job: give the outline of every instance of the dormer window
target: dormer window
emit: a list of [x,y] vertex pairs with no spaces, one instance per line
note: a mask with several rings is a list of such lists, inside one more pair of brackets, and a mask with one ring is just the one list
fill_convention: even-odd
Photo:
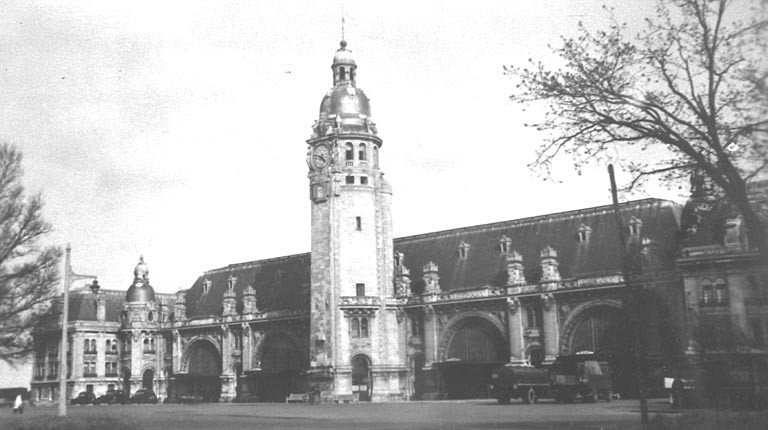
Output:
[[511,245],[511,239],[503,235],[500,240],[499,243],[499,247],[501,254],[507,255],[510,251]]
[[283,273],[281,270],[277,270],[275,273],[275,280],[276,282],[280,282],[281,281],[283,277]]
[[458,249],[460,259],[466,259],[467,257],[470,246],[462,240],[459,245],[459,251]]
[[203,294],[205,294],[209,292],[211,285],[211,281],[207,279],[205,279],[202,286]]
[[229,290],[233,290],[237,280],[237,277],[230,275],[228,278],[228,288]]
[[642,224],[643,224],[641,220],[633,216],[630,220],[628,226],[628,234],[631,236],[639,236],[641,231]]
[[591,232],[591,227],[587,226],[586,225],[582,223],[579,228],[577,232],[577,236],[579,243],[588,243],[590,238]]

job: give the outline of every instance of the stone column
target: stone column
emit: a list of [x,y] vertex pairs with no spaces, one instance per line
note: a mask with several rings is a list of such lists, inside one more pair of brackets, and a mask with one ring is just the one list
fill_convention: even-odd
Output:
[[545,362],[549,363],[555,360],[559,352],[559,337],[558,314],[555,298],[553,294],[549,293],[541,295],[543,311],[543,329]]
[[510,353],[509,362],[515,364],[520,364],[524,362],[523,345],[523,329],[522,312],[518,298],[511,297],[507,299],[507,315],[508,331],[509,349]]
[[222,367],[222,373],[220,377],[221,383],[221,401],[230,402],[234,400],[236,396],[236,389],[235,376],[232,370],[232,333],[228,326],[224,325],[221,326],[222,332],[222,355],[221,359]]
[[252,359],[253,355],[252,346],[252,336],[250,324],[246,323],[242,323],[242,350],[241,352],[242,368],[244,372],[252,369]]
[[441,372],[433,364],[439,361],[439,331],[437,317],[431,304],[424,307],[424,349],[425,363],[423,369],[423,373],[425,388],[424,399],[439,399],[442,392]]

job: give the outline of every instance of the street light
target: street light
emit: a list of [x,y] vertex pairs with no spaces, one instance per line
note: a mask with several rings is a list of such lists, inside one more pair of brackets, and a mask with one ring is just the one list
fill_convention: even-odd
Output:
[[88,279],[94,279],[91,289],[95,294],[98,294],[99,286],[95,276],[89,275],[82,275],[74,273],[71,266],[71,246],[67,243],[65,257],[63,296],[63,308],[61,324],[62,328],[62,338],[60,352],[60,382],[59,405],[59,416],[66,416],[67,392],[66,394],[67,372],[67,333],[69,300],[68,298],[70,286],[74,281]]

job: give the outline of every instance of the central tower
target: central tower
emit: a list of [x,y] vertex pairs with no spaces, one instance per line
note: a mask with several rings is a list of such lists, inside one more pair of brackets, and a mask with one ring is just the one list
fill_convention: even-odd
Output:
[[382,142],[372,121],[369,100],[363,91],[356,86],[357,65],[343,40],[332,62],[333,87],[323,98],[308,146],[307,160],[312,212],[310,348],[310,381],[314,389],[338,398],[352,395],[361,400],[387,400],[403,397],[406,381],[405,352],[401,336],[393,294],[393,245],[391,211],[391,187],[384,179],[379,164],[379,153]]

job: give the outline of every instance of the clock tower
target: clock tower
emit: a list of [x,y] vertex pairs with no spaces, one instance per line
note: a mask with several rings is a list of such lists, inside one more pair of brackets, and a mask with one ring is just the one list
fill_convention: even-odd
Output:
[[323,98],[308,146],[307,160],[312,220],[310,340],[310,383],[313,389],[339,399],[353,396],[361,400],[388,400],[402,398],[406,385],[405,346],[401,338],[393,287],[393,245],[391,211],[391,187],[384,178],[379,163],[379,153],[382,142],[372,121],[369,100],[363,91],[357,87],[357,65],[343,40],[332,62],[333,86]]

